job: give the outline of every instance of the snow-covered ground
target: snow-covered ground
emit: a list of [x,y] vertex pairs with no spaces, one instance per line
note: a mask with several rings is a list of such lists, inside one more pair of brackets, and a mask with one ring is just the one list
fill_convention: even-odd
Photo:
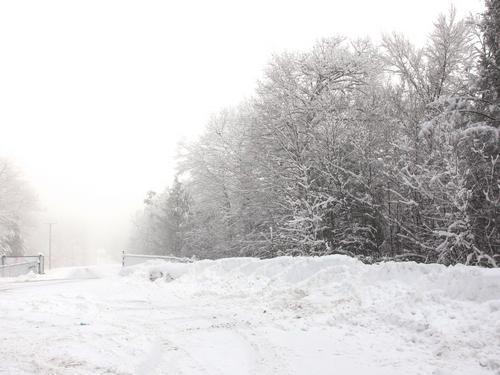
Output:
[[[27,276],[14,279],[0,279],[0,374],[215,374],[219,375],[270,374],[394,374],[451,375],[500,374],[500,270],[396,263],[369,266],[344,256],[330,256],[321,258],[278,258],[264,261],[246,258],[178,264],[152,263],[121,269],[117,266],[58,269],[42,276]],[[164,276],[151,282],[150,275],[159,276]]]

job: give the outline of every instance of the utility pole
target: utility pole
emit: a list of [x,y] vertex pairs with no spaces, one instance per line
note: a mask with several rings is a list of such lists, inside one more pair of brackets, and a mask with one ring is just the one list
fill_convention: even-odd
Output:
[[49,226],[49,240],[48,244],[49,266],[49,271],[51,268],[51,262],[52,240],[52,226],[57,223],[53,222],[50,222],[46,224],[50,225]]

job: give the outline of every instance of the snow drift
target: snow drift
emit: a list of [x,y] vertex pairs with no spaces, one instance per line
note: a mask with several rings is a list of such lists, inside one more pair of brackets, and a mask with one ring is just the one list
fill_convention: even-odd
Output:
[[161,279],[196,286],[196,290],[204,289],[222,293],[232,289],[249,292],[262,292],[298,288],[312,291],[316,290],[331,291],[345,287],[347,291],[352,288],[369,290],[380,288],[390,291],[392,286],[410,292],[431,295],[456,300],[482,302],[500,300],[500,269],[489,269],[459,265],[447,267],[435,264],[419,264],[412,262],[390,262],[372,265],[367,265],[355,259],[339,255],[320,257],[281,257],[263,260],[252,258],[230,258],[213,261],[207,260],[190,263],[171,263],[160,261],[151,261],[125,268],[120,271],[121,276],[133,276],[137,278]]
[[[264,260],[249,258],[236,258],[200,261],[190,264],[172,264],[160,262],[150,262],[123,270],[121,275],[126,275],[137,282],[147,279],[151,273],[164,275],[153,283],[156,287],[183,298],[191,298],[199,302],[208,296],[212,298],[229,299],[244,306],[258,306],[270,316],[285,318],[300,317],[302,329],[311,329],[315,327],[344,325],[352,327],[363,327],[370,330],[385,329],[398,334],[409,347],[418,350],[432,350],[433,356],[445,362],[460,362],[459,358],[467,358],[481,369],[500,373],[500,269],[488,269],[458,265],[450,267],[405,262],[401,263],[391,262],[372,265],[367,265],[355,259],[338,255],[322,257],[282,257]],[[459,366],[454,368],[453,373],[477,373],[478,368]]]
[[460,266],[423,265],[409,262],[367,265],[346,256],[281,258],[272,259],[234,258],[213,261],[207,260],[186,264],[155,261],[129,267],[87,267],[56,270],[31,282],[3,283],[0,287],[6,298],[0,299],[2,343],[0,358],[0,374],[84,374],[109,373],[117,374],[262,375],[350,374],[411,375],[496,375],[500,374],[500,270]]

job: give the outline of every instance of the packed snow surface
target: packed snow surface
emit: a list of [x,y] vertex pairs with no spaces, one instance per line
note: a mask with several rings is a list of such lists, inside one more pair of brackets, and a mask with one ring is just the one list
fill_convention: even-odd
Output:
[[30,275],[13,279],[0,279],[0,374],[202,374],[206,375],[325,374],[449,375],[500,374],[500,270],[458,266],[420,265],[413,263],[386,263],[378,265],[365,265],[349,257],[330,256],[320,258],[284,257],[267,260],[238,258],[180,264],[155,261],[122,269],[118,266],[68,268],[55,270],[45,275]]

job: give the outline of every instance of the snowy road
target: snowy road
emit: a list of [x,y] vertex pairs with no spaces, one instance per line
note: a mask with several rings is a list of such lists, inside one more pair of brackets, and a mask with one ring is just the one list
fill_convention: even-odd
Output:
[[[395,374],[500,374],[500,270],[397,264],[366,266],[345,257],[333,256],[324,258],[280,258],[264,261],[247,258],[197,262],[193,264],[146,265],[133,268],[119,276],[119,266],[61,269],[44,276],[0,280],[0,374],[231,374]],[[174,280],[149,281],[148,276],[153,269],[168,273]]]

